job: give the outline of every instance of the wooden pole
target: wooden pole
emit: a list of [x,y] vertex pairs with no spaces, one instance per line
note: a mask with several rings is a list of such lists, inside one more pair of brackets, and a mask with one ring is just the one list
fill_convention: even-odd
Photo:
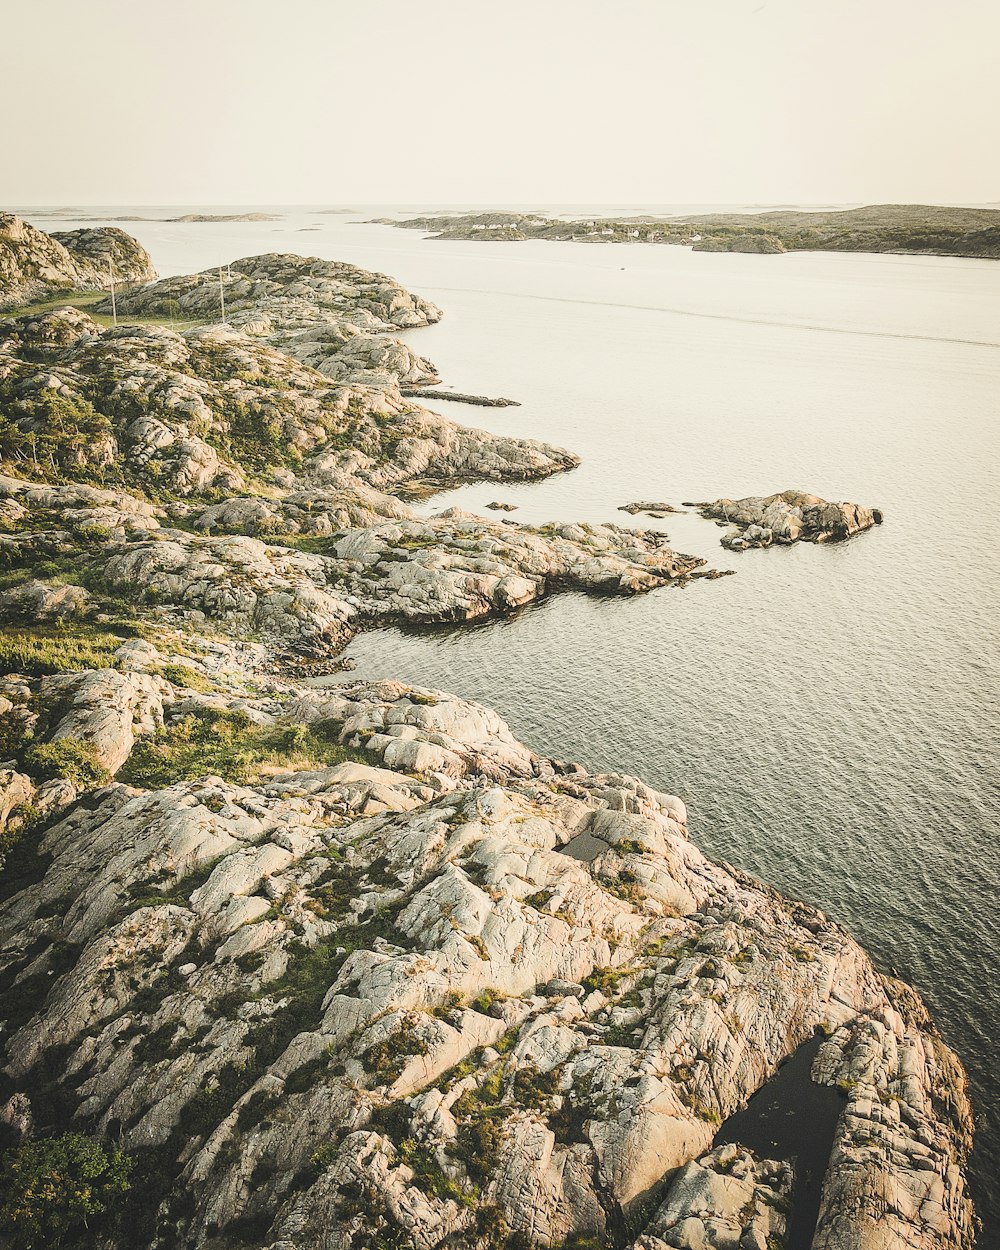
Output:
[[115,291],[115,283],[111,256],[109,255],[107,259],[108,263],[112,307],[113,325],[117,328],[116,294]]

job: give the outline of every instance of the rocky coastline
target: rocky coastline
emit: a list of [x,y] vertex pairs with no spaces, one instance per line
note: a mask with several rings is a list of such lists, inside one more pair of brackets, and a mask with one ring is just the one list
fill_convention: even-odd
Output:
[[[103,329],[77,308],[0,321],[0,649],[0,1041],[0,1167],[13,1195],[4,1217],[24,1221],[18,1188],[38,1144],[76,1142],[114,1178],[81,1236],[96,1250],[394,1250],[570,1248],[574,1250],[774,1250],[785,1243],[798,1186],[793,1162],[715,1139],[804,1044],[817,1047],[810,1078],[841,1098],[811,1243],[820,1250],[972,1250],[976,1224],[963,1177],[973,1132],[964,1074],[913,990],[881,972],[834,920],[703,854],[690,839],[685,803],[624,774],[597,774],[524,745],[494,711],[443,692],[383,680],[314,688],[291,679],[292,666],[331,663],[358,629],[393,622],[472,621],[565,589],[629,596],[715,574],[652,530],[581,524],[524,525],[451,510],[418,518],[400,494],[415,482],[527,481],[574,468],[578,458],[556,446],[462,428],[402,394],[408,378],[438,374],[393,335],[442,313],[384,276],[327,261],[278,255],[237,260],[221,274],[227,319],[179,333],[162,324]],[[222,315],[217,269],[125,293],[124,306],[146,318]]]

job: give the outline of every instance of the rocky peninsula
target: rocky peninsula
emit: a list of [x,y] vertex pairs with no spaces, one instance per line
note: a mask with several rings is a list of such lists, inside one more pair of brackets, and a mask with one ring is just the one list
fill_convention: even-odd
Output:
[[685,507],[696,508],[703,517],[734,527],[720,540],[724,547],[737,551],[753,547],[768,547],[773,544],[788,545],[801,541],[820,543],[844,540],[882,523],[884,518],[881,510],[852,503],[831,503],[817,496],[794,489],[764,497],[749,497],[737,500],[725,498],[708,503],[685,503]]
[[[532,527],[450,511],[418,518],[401,496],[413,483],[532,479],[573,468],[577,458],[558,447],[461,428],[401,394],[407,376],[434,368],[397,342],[392,330],[434,321],[441,312],[383,276],[316,259],[266,255],[223,270],[227,320],[178,333],[159,324],[102,329],[83,311],[66,308],[0,322],[0,620],[0,847],[1,1215],[25,1245],[54,1229],[36,1182],[62,1187],[85,1175],[89,1206],[62,1226],[97,1250],[436,1250],[440,1247],[773,1250],[800,1236],[820,1250],[971,1250],[975,1223],[963,1176],[973,1128],[962,1071],[913,990],[880,972],[834,920],[702,855],[690,839],[685,803],[628,775],[595,773],[523,745],[495,712],[445,693],[389,681],[311,688],[289,679],[288,659],[335,654],[358,629],[391,621],[473,620],[564,588],[630,595],[709,573],[654,531],[566,524]],[[805,1045],[813,1082],[834,1101],[820,1200],[803,1234],[794,1142],[777,1158],[727,1140],[727,1126]],[[216,271],[148,286],[126,299],[151,319],[177,305],[211,317],[219,279]]]
[[463,403],[476,406],[493,407],[503,407],[520,406],[519,401],[504,397],[492,397],[449,391],[438,391],[422,388],[407,388],[403,393],[413,398],[426,398]]

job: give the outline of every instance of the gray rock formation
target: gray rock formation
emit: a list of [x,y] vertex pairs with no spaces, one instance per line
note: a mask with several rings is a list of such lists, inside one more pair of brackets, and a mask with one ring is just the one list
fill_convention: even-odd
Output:
[[[39,463],[39,452],[63,474],[184,495],[244,489],[248,478],[263,473],[279,481],[353,490],[360,485],[383,491],[420,478],[437,483],[478,478],[536,478],[577,465],[578,457],[542,442],[501,437],[462,427],[401,397],[393,374],[373,383],[366,368],[343,364],[353,381],[337,386],[329,377],[261,340],[224,327],[197,328],[180,335],[165,327],[125,325],[102,331],[84,311],[69,308],[0,323],[0,399],[24,438],[9,444],[10,465]],[[350,341],[365,345],[373,341],[359,332]]]
[[389,277],[340,262],[282,254],[272,254],[242,259],[222,268],[164,280],[124,296],[120,307],[127,312],[164,315],[176,309],[183,316],[222,321],[220,283],[225,301],[225,320],[231,327],[276,347],[333,379],[385,386],[391,381],[416,387],[439,381],[435,367],[390,335],[394,332],[439,321],[441,312],[435,305],[408,292]]
[[85,611],[91,598],[83,587],[72,585],[54,585],[38,580],[30,580],[0,593],[0,620],[24,620],[36,622],[54,620],[64,621]]
[[52,234],[45,233],[12,214],[0,213],[0,308],[16,307],[66,292],[105,287],[108,282],[108,258],[112,261],[116,280],[123,283],[145,282],[156,276],[149,255],[137,241],[120,229],[104,227]]
[[788,490],[775,495],[734,500],[725,498],[709,503],[684,504],[698,509],[702,516],[735,526],[721,539],[722,545],[737,551],[752,547],[766,547],[774,543],[787,545],[799,541],[820,543],[845,539],[882,523],[883,512],[851,503],[832,503],[802,491]]
[[[560,588],[628,596],[700,576],[703,560],[674,552],[659,535],[609,526],[572,525],[532,527],[490,521],[453,509],[427,519],[416,519],[403,504],[372,492],[348,507],[349,494],[328,493],[285,501],[234,499],[186,514],[187,529],[173,528],[166,511],[124,494],[81,485],[36,485],[14,478],[0,478],[0,500],[19,506],[22,515],[15,532],[0,535],[0,552],[13,565],[28,563],[37,552],[80,559],[80,576],[98,577],[105,593],[142,600],[146,609],[202,629],[211,621],[238,635],[264,638],[280,653],[324,653],[340,651],[360,627],[403,620],[415,623],[473,620],[510,611]],[[12,620],[74,604],[79,610],[90,600],[82,588],[34,582],[20,585],[0,596],[0,615]],[[289,512],[316,538],[307,551],[290,544]],[[269,534],[267,542],[249,532]]]
[[625,505],[621,505],[618,510],[633,515],[644,513],[658,519],[668,514],[679,511],[673,505],[664,502],[648,501],[636,501]]
[[157,275],[148,252],[130,235],[117,227],[92,227],[63,232],[53,232],[51,237],[63,245],[72,257],[76,267],[78,285],[83,289],[105,289],[109,283],[109,262],[116,282],[125,286],[152,281]]
[[[962,1174],[971,1124],[961,1071],[912,991],[879,975],[859,947],[827,917],[705,858],[688,839],[685,804],[624,775],[594,775],[537,757],[489,710],[438,692],[385,682],[227,697],[262,721],[320,726],[373,760],[310,771],[272,771],[247,785],[207,777],[155,791],[105,785],[40,835],[43,872],[0,907],[8,1072],[13,1086],[9,1120],[50,1130],[54,1106],[67,1123],[119,1141],[145,1173],[141,1237],[149,1247],[207,1248],[244,1239],[270,1250],[344,1250],[359,1244],[496,1247],[512,1235],[545,1247],[588,1238],[642,1249],[780,1245],[792,1170],[733,1145],[712,1150],[715,1131],[817,1027],[828,1033],[813,1075],[846,1090],[815,1243],[827,1250],[968,1250],[973,1230]],[[31,685],[44,718],[53,699],[71,717],[87,706],[85,689]],[[190,692],[156,690],[169,725],[193,706]],[[32,1099],[45,1072],[47,1101]]]
[[785,1213],[790,1205],[794,1176],[787,1162],[756,1160],[751,1152],[730,1143],[681,1168],[666,1197],[635,1246],[639,1250],[659,1250],[667,1246],[683,1250],[726,1250],[733,1246],[741,1250],[769,1250],[783,1245],[787,1224]]
[[435,400],[443,400],[487,407],[501,407],[520,406],[519,401],[503,397],[492,397],[449,391],[436,391],[431,389],[406,387],[404,395],[416,398],[425,398]]

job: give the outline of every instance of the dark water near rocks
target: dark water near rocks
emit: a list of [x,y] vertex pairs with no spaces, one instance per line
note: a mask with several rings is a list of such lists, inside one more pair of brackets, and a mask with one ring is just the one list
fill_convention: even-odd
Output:
[[810,1250],[818,1216],[823,1178],[829,1163],[837,1123],[845,1105],[845,1098],[836,1087],[818,1085],[811,1080],[810,1071],[824,1039],[817,1035],[800,1046],[775,1074],[750,1100],[745,1108],[725,1121],[714,1139],[713,1146],[736,1143],[751,1147],[759,1158],[786,1160],[792,1163],[795,1171],[792,1205],[784,1244],[787,1250]]
[[585,457],[579,470],[535,485],[467,487],[432,500],[428,511],[456,503],[477,512],[495,498],[519,504],[518,521],[572,519],[643,524],[616,510],[633,499],[703,499],[796,488],[883,508],[886,524],[846,544],[729,554],[718,545],[719,529],[690,514],[648,524],[669,530],[675,546],[739,575],[625,601],[561,595],[503,622],[416,634],[380,630],[352,644],[357,677],[393,676],[454,691],[497,707],[520,737],[544,753],[637,774],[686,799],[693,836],[709,854],[735,862],[790,894],[814,902],[848,925],[881,964],[916,984],[969,1070],[980,1125],[973,1177],[987,1245],[1000,1240],[1000,1002],[997,744],[1000,708],[997,641],[1000,451],[1000,263],[946,258],[801,254],[772,257],[702,254],[655,246],[436,243],[407,232],[302,212],[275,224],[126,224],[150,249],[161,273],[177,273],[263,251],[297,251],[344,259],[392,274],[446,309],[441,324],[405,335],[457,391],[519,398],[520,409],[441,407],[453,420],[563,444]]

